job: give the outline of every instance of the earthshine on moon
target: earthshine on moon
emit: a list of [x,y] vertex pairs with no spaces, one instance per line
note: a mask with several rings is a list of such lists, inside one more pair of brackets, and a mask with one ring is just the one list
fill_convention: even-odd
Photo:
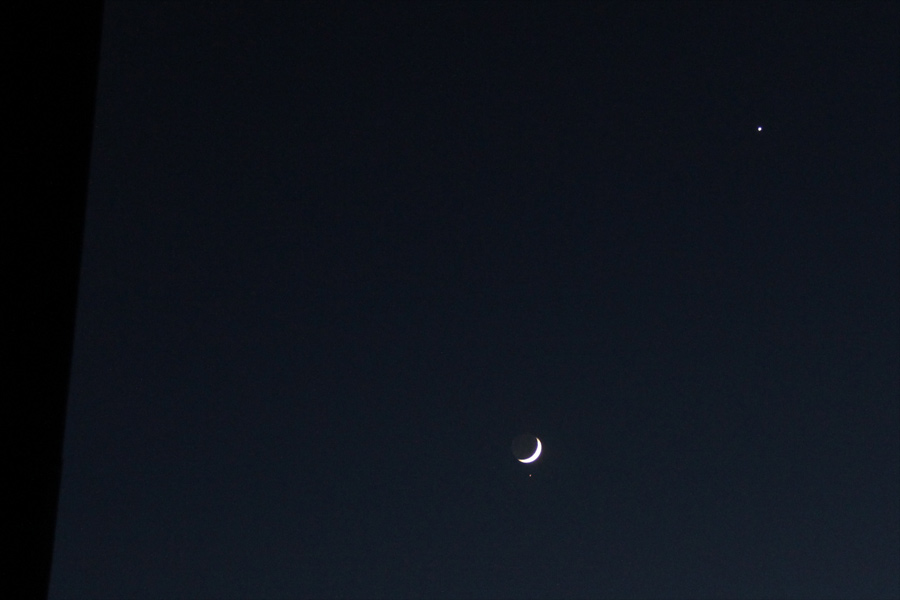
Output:
[[541,454],[542,450],[542,443],[536,436],[529,434],[522,434],[513,439],[512,450],[514,455],[517,460],[522,463],[527,464],[535,462]]
[[533,455],[526,459],[519,459],[520,462],[525,463],[531,463],[535,461],[540,456],[542,448],[541,442],[540,442],[539,438],[535,438],[537,442],[537,446],[535,451]]

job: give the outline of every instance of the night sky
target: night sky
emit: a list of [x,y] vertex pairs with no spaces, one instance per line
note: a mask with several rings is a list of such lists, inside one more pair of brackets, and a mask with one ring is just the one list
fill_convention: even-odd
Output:
[[[341,3],[106,3],[51,598],[55,599],[496,598],[900,598],[900,5],[896,3]],[[522,432],[539,436],[544,453],[530,465],[517,462],[510,444]]]

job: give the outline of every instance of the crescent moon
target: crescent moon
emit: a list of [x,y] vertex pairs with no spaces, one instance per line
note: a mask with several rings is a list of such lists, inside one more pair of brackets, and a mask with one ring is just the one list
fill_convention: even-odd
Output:
[[542,446],[539,438],[535,438],[537,441],[537,447],[534,454],[530,457],[525,459],[517,459],[523,463],[531,463],[535,461],[540,455],[542,450]]

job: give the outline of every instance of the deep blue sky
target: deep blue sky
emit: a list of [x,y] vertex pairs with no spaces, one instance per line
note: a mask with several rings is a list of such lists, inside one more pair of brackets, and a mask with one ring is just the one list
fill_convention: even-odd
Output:
[[[897,4],[365,3],[124,3],[107,1],[86,230],[51,598],[896,598],[900,593],[900,18]],[[529,468],[515,461],[509,443],[522,431],[540,436],[545,454]]]

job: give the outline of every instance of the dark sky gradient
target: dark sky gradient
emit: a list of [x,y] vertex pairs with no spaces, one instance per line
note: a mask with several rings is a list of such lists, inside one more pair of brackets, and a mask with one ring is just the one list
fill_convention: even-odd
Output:
[[[124,3],[107,1],[90,188],[51,597],[55,599],[266,598],[897,598],[900,594],[900,30],[899,4],[363,3]],[[509,444],[522,431],[540,436],[545,453],[530,467],[516,462]]]

